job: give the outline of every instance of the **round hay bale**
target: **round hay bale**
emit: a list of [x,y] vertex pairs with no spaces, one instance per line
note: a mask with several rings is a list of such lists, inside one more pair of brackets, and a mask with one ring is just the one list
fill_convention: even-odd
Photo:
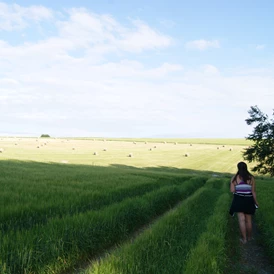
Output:
[[185,155],[185,157],[189,157],[189,153],[185,153],[184,157]]
[[104,148],[103,151],[107,151],[107,148]]
[[219,147],[216,148],[219,149]]
[[147,144],[147,142],[144,143]]
[[2,148],[0,148],[0,153],[3,153],[4,151],[4,149]]
[[224,147],[225,147],[225,145],[221,146]]
[[98,153],[96,152],[94,152],[93,155],[98,155]]
[[73,147],[72,150],[75,150],[75,147]]
[[136,142],[134,142],[132,143],[136,145]]
[[229,151],[232,151],[232,148],[230,148]]
[[192,144],[189,145],[192,146]]
[[37,148],[40,148],[38,145]]
[[133,153],[129,153],[128,157],[133,157]]
[[174,145],[177,145],[177,142],[175,142]]
[[151,151],[152,151],[152,148],[148,149]]
[[154,148],[157,148],[157,146],[154,146]]

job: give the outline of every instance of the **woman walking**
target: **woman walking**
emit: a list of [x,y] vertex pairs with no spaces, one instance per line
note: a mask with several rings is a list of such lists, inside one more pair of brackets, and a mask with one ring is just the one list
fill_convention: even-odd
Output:
[[249,172],[246,163],[240,161],[237,165],[238,170],[236,174],[232,177],[230,185],[230,190],[234,195],[232,204],[230,209],[230,213],[233,217],[236,212],[238,216],[239,226],[242,238],[240,240],[244,245],[248,241],[252,239],[252,217],[255,213],[256,208],[258,208],[258,204],[256,196],[255,184],[255,180],[253,176]]

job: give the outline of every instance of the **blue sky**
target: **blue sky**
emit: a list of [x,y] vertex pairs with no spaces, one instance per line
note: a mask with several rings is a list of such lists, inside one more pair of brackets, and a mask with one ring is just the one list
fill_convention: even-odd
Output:
[[258,105],[263,112],[272,115],[274,98],[274,51],[273,24],[274,1],[173,1],[118,1],[114,0],[94,1],[0,1],[0,135],[40,136],[44,132],[54,136],[152,137],[168,137],[243,138],[253,131],[245,122],[250,106]]

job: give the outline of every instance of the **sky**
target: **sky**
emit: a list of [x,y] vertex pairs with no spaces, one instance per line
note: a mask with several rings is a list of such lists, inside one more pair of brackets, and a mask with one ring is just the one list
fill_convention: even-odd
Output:
[[110,0],[70,1],[66,0],[0,1],[0,136],[38,136],[48,134],[53,137],[84,137],[209,138],[244,138],[253,132],[252,126],[248,126],[245,121],[249,116],[248,111],[254,104],[271,117],[273,112],[274,92],[274,19],[274,1],[270,0],[194,0],[190,1],[132,0]]

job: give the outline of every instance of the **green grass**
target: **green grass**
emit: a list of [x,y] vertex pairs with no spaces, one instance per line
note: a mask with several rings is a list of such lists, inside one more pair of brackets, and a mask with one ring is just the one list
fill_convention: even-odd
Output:
[[118,250],[104,260],[96,263],[84,273],[92,274],[96,274],[100,273],[105,274],[142,273],[146,274],[151,273],[183,273],[185,261],[188,257],[189,251],[195,244],[200,234],[205,228],[207,219],[211,216],[218,196],[218,190],[205,187],[199,189],[195,194],[181,204],[179,208],[163,217],[149,229],[146,231],[132,243],[125,244],[122,248]]
[[274,218],[273,214],[274,210],[274,179],[266,179],[260,180],[257,181],[257,192],[258,198],[259,208],[256,213],[256,219],[258,226],[261,231],[262,235],[262,240],[267,249],[267,251],[274,264]]
[[[23,274],[60,273],[97,256],[104,256],[110,251],[110,258],[117,258],[109,266],[123,264],[145,273],[140,265],[145,261],[160,273],[164,270],[176,273],[176,269],[189,273],[208,268],[207,273],[220,273],[227,261],[217,259],[225,252],[224,236],[228,242],[227,229],[231,228],[228,212],[225,211],[228,199],[230,177],[236,172],[236,164],[242,160],[242,151],[249,144],[243,139],[116,139],[106,141],[102,138],[90,139],[66,139],[6,138],[1,138],[0,145],[4,150],[0,155],[0,205],[1,209],[0,216],[0,274]],[[274,254],[273,241],[274,237],[273,226],[273,180],[256,176],[260,206],[257,217],[260,228],[268,239],[266,243],[270,254]],[[159,217],[159,233],[153,224],[147,232],[137,237],[128,254],[125,242],[144,225],[150,225],[155,218],[167,212],[167,215]],[[140,239],[162,239],[162,237],[175,237],[163,244],[152,244]],[[133,258],[134,254],[147,253],[147,258],[139,257]],[[178,202],[182,202],[183,208],[171,210]],[[113,253],[110,248],[118,245],[122,247]],[[124,254],[125,261],[121,262],[118,254]],[[165,256],[172,258],[170,262],[165,262]],[[110,262],[106,255],[104,262]],[[187,199],[197,189],[196,194]],[[133,157],[128,157],[129,153],[133,153]],[[206,250],[208,254],[202,257]],[[92,155],[96,151],[99,155]],[[181,229],[174,228],[171,224]]]
[[[0,251],[0,257],[3,261],[2,272],[6,269],[4,273],[42,273],[56,273],[76,263],[80,259],[88,255],[94,255],[122,240],[141,226],[148,222],[152,218],[174,206],[177,202],[186,197],[196,189],[202,186],[205,179],[200,177],[195,178],[185,181],[185,177],[182,177],[179,184],[179,177],[175,184],[167,186],[158,185],[158,189],[149,192],[139,197],[127,198],[120,202],[112,204],[101,210],[91,210],[81,213],[59,217],[53,217],[49,218],[46,224],[36,225],[28,229],[16,230],[11,226],[10,230],[5,232],[2,231],[1,236],[2,241]],[[42,205],[46,205],[45,201]]]
[[225,268],[227,262],[226,260],[227,256],[226,241],[226,237],[228,233],[228,219],[226,215],[227,209],[231,200],[231,196],[227,193],[223,193],[219,198],[215,208],[212,216],[208,220],[206,230],[205,232],[201,233],[197,242],[196,246],[191,249],[187,260],[185,266],[184,273],[189,274],[195,273],[200,274],[222,274]]

